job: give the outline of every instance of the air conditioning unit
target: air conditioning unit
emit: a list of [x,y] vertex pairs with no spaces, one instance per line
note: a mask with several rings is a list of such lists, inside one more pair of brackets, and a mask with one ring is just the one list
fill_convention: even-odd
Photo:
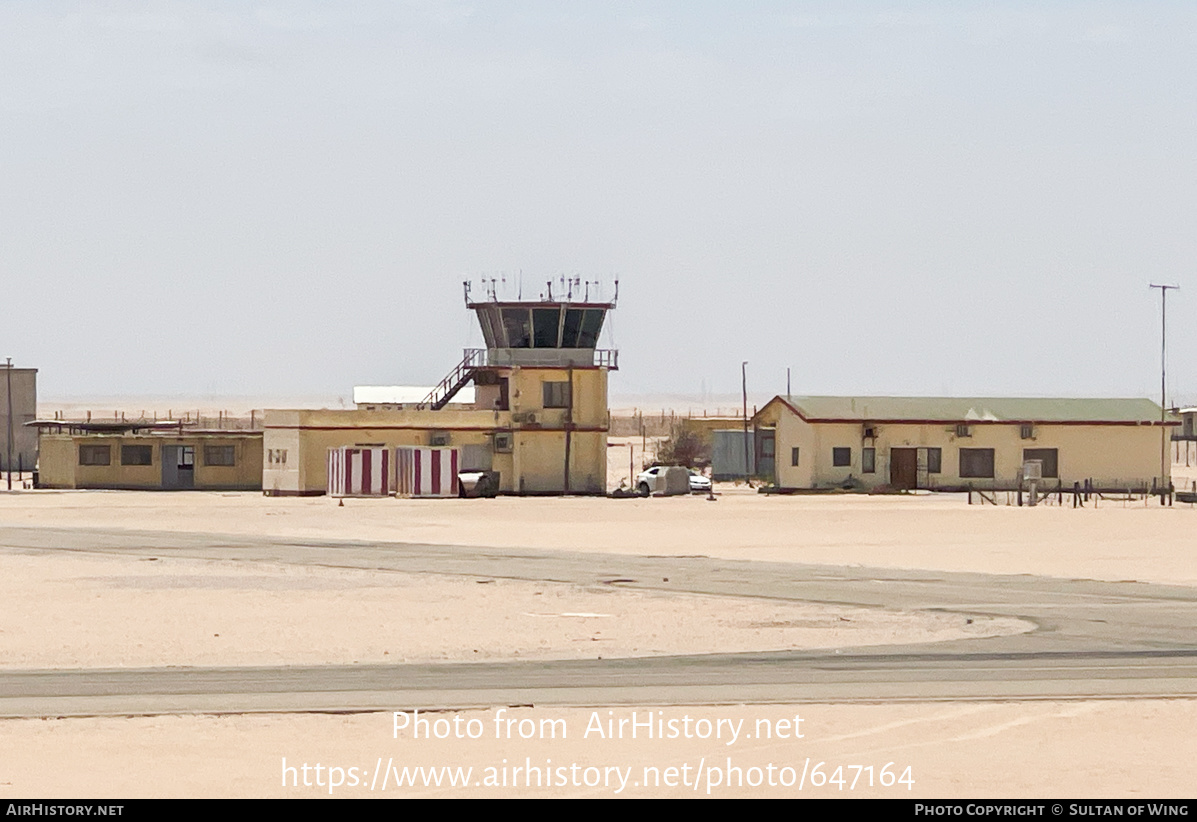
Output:
[[512,415],[512,422],[526,424],[536,424],[536,416],[534,412],[517,412]]
[[448,446],[450,443],[450,435],[448,432],[440,431],[435,431],[430,433],[429,442],[430,446],[439,447]]

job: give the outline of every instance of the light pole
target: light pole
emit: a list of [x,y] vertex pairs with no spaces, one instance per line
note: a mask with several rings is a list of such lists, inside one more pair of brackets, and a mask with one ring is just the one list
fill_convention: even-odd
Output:
[[1159,288],[1161,292],[1161,399],[1160,403],[1161,409],[1161,450],[1160,477],[1161,493],[1165,491],[1164,484],[1169,473],[1167,463],[1169,452],[1167,440],[1166,412],[1166,295],[1168,290],[1178,290],[1180,286],[1174,285],[1150,284],[1149,287],[1153,289]]
[[6,361],[6,389],[7,411],[7,431],[6,464],[7,490],[12,491],[11,467],[13,444],[13,420],[11,380],[12,362],[10,356]]
[[746,380],[746,367],[747,363],[745,360],[742,364],[743,425],[744,439],[745,482],[751,487],[751,477],[747,407]]

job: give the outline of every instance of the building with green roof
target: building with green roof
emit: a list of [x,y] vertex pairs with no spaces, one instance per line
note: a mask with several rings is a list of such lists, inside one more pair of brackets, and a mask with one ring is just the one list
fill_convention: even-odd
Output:
[[1147,399],[888,397],[776,396],[752,418],[756,473],[781,489],[877,488],[950,490],[1018,488],[1026,473],[1041,472],[1044,486],[1071,488],[1074,482],[1092,481],[1094,487],[1115,489],[1167,486],[1170,481],[1170,437],[1179,420],[1162,412],[1159,405]]

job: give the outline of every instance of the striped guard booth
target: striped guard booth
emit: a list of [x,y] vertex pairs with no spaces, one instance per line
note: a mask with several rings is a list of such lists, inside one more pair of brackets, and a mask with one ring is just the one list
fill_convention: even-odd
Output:
[[328,495],[336,497],[371,496],[385,496],[391,494],[389,450],[384,447],[342,447],[329,449],[328,456]]
[[459,492],[458,472],[460,463],[459,449],[430,447],[401,447],[396,449],[397,495],[405,497],[457,497]]

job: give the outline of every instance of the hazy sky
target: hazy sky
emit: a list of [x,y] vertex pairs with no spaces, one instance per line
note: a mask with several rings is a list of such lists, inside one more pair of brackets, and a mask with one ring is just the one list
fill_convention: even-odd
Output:
[[620,302],[605,344],[622,350],[613,393],[738,392],[743,359],[754,393],[782,393],[791,366],[795,393],[1159,396],[1159,298],[1148,282],[1179,283],[1169,300],[1170,392],[1197,400],[1197,5],[1191,3],[575,2],[0,2],[0,355],[39,369],[42,395],[144,393],[344,393],[355,383],[435,383],[480,336],[462,304],[462,279],[506,275],[536,286],[562,274],[620,280]]

